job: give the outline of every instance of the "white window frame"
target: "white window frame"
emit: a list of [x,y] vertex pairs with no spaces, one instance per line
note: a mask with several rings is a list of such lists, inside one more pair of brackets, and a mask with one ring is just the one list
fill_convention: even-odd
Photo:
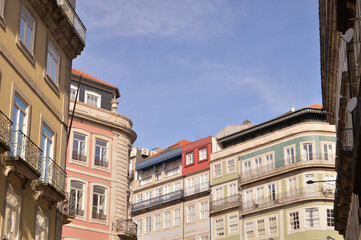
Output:
[[[272,216],[268,216],[268,232],[269,236],[274,236],[278,235],[278,222],[277,215],[270,215]],[[275,229],[275,233],[272,233],[272,229]],[[274,224],[272,224],[271,219],[273,220],[274,218]]]
[[[107,211],[108,207],[109,188],[103,185],[98,183],[93,183],[95,184],[91,184],[91,193],[90,198],[91,196],[91,205],[89,206],[91,215],[90,216],[90,220],[94,222],[104,222],[104,224],[105,224],[109,216],[107,215],[109,215]],[[103,208],[104,208],[103,212],[105,216],[105,219],[103,219],[93,218],[92,213],[93,215],[94,199],[94,194],[101,195],[103,194],[98,194],[94,192],[94,188],[96,187],[99,187],[104,189],[104,204]],[[100,208],[99,202],[98,204],[98,212],[99,212]]]
[[291,177],[286,180],[287,190],[286,194],[290,197],[297,196],[298,190],[298,176],[294,176],[292,177]]
[[238,234],[239,232],[239,219],[238,214],[231,214],[233,215],[228,215],[228,235]]
[[[315,145],[315,143],[311,141],[306,141],[308,142],[302,142],[300,148],[300,150],[303,161],[307,161],[305,162],[316,160],[315,157],[316,150]],[[312,152],[309,151],[309,146],[311,146],[312,150]],[[306,144],[308,147],[305,149]]]
[[[47,49],[46,60],[45,75],[47,80],[51,83],[58,87],[59,86],[60,70],[61,57],[59,53],[61,52],[59,50],[53,41],[51,40],[49,36],[47,38]],[[56,65],[54,70],[53,66],[54,62]],[[56,72],[54,74],[53,70],[54,71]],[[50,57],[50,61],[49,63],[49,59]]]
[[209,205],[208,201],[203,201],[205,202],[200,202],[199,205],[199,220],[201,220],[208,219],[209,217]]
[[157,231],[161,230],[161,214],[159,213],[157,214],[155,214],[154,217],[154,232]]
[[143,231],[142,227],[143,229],[142,219],[138,219],[137,221],[136,219],[137,229],[137,234],[138,236],[142,235],[142,229]]
[[181,224],[181,210],[179,207],[178,209],[174,209],[173,212],[173,226],[177,226]]
[[208,156],[207,158],[208,150],[207,152],[207,147],[204,147],[200,148],[198,152],[199,154],[199,161],[203,161],[207,160]]
[[[236,161],[233,157],[232,159],[229,159],[226,161],[227,165],[227,174],[234,173],[236,170]],[[233,164],[229,164],[231,163],[233,162]]]
[[225,234],[225,222],[224,218],[217,218],[219,219],[215,219],[215,238],[224,238]]
[[266,170],[271,170],[275,168],[275,161],[274,152],[270,152],[264,155],[264,162]]
[[141,193],[139,193],[135,195],[136,197],[136,203],[139,203],[143,201],[143,194]]
[[[288,219],[288,226],[289,232],[293,232],[298,231],[301,229],[300,212],[300,211],[296,210],[298,211],[290,211],[287,213]],[[297,216],[297,220],[296,218]]]
[[[99,169],[103,169],[108,170],[110,167],[110,155],[111,147],[110,149],[111,144],[109,140],[103,138],[95,137],[92,139],[94,140],[93,155],[93,159],[92,163],[93,167]],[[96,148],[99,147],[100,149],[99,162],[101,163],[100,165],[96,165],[95,163],[96,153]],[[97,141],[105,142],[106,143],[106,147],[97,144]],[[105,147],[106,151],[106,156],[103,156],[102,151]],[[107,166],[100,166],[104,163],[102,162],[106,162]],[[106,161],[104,161],[104,158],[106,158]]]
[[[264,218],[260,218],[262,219],[257,219],[256,222],[256,229],[257,227],[256,235],[258,238],[262,238],[262,239],[266,237],[267,233],[266,235],[266,222]],[[262,235],[259,233],[263,233],[263,235]]]
[[291,145],[284,148],[284,155],[285,163],[283,163],[287,166],[291,166],[296,164],[296,157],[297,159],[296,153],[296,149],[295,145]]
[[[70,89],[69,97],[71,100],[75,100],[78,89],[76,86],[72,85],[71,84]],[[74,98],[72,98],[72,93],[71,95],[72,91],[72,90],[76,92],[75,93]],[[79,95],[78,93],[77,100],[79,100]]]
[[[316,207],[312,208],[305,208],[304,211],[304,217],[305,229],[307,229],[320,228],[321,224],[320,223],[320,209]],[[308,215],[307,211],[308,213],[309,211],[309,217]]]
[[194,223],[196,218],[195,215],[196,215],[195,206],[194,204],[190,204],[192,205],[188,205],[186,208],[186,221],[187,225],[189,223]]
[[[10,184],[7,184],[7,189],[5,201],[5,209],[2,226],[2,236],[1,236],[3,239],[3,236],[8,238],[9,239],[19,240],[20,236],[20,217],[22,209],[21,207],[22,205],[22,199],[23,197],[20,192],[16,189]],[[14,216],[13,212],[15,212],[17,216],[16,217],[15,222],[16,223],[12,224],[6,225],[7,219],[11,221],[12,223],[15,221],[11,218]],[[18,205],[14,205],[8,201],[11,200],[16,200]],[[6,230],[5,230],[8,225],[10,229],[7,235],[4,234],[6,234]],[[9,212],[12,211],[10,215],[7,214],[8,210]]]
[[[48,240],[49,238],[49,216],[39,207],[38,207],[36,215],[35,228],[35,235],[34,240]],[[37,235],[39,233],[44,233],[43,238],[41,236]],[[41,223],[40,220],[41,220],[45,221]]]
[[189,165],[194,164],[194,153],[193,151],[191,152],[186,153],[186,165]]
[[[90,105],[91,106],[97,107],[100,108],[101,106],[101,95],[95,92],[86,90],[85,89],[84,100],[85,103]],[[88,95],[90,95],[94,97],[98,98],[99,101],[97,101],[97,105],[96,106],[92,105],[94,104],[88,103]]]
[[[88,135],[77,131],[78,130],[74,130],[72,133],[72,139],[71,157],[72,161],[80,163],[84,163],[86,164],[88,160],[88,145],[89,139]],[[80,160],[76,159],[75,160],[73,156],[74,152],[74,144],[76,140],[78,145],[76,150],[79,156]],[[77,135],[81,136],[85,138],[85,140],[75,138],[75,135]],[[86,161],[81,161],[82,157],[86,158],[84,160]],[[81,145],[83,146],[81,149]]]
[[[33,56],[34,55],[35,37],[36,27],[37,21],[33,14],[28,8],[23,5],[22,5],[20,9],[19,31],[18,36],[18,44],[23,51],[25,52],[26,56],[30,58],[32,62],[34,61]],[[30,36],[26,36],[28,31],[27,26],[31,31],[31,32]],[[30,39],[29,45],[28,47],[26,43],[27,41],[27,37],[31,38]],[[21,33],[21,27],[23,23],[24,25],[23,33]],[[23,39],[22,40],[21,35],[23,35]]]
[[170,211],[166,211],[165,213],[164,211],[163,218],[164,216],[163,221],[164,219],[163,224],[163,228],[166,229],[171,227],[171,213]]
[[151,216],[147,216],[149,217],[145,217],[145,229],[144,233],[147,234],[147,233],[151,233],[152,223],[151,218],[152,220]]
[[[336,157],[335,148],[335,143],[333,142],[325,141],[321,141],[321,152],[322,156],[321,159],[325,161],[331,161],[329,162],[335,161],[335,155]],[[327,147],[327,151],[325,151],[325,144]],[[331,149],[328,148],[331,146]]]
[[329,227],[334,228],[335,224],[334,217],[334,210],[331,208],[326,208],[326,226]]
[[229,183],[227,187],[228,193],[228,197],[233,196],[238,194],[237,183],[238,182],[232,182],[234,183]]
[[[70,194],[72,194],[73,190],[75,194],[74,197],[74,201],[75,207],[74,205],[75,216],[77,217],[84,218],[86,214],[85,210],[85,206],[86,190],[86,183],[77,179],[71,179],[69,180]],[[72,186],[72,182],[78,182],[82,184],[82,189],[77,188]],[[78,203],[79,195],[80,192],[82,192],[82,197],[81,202]],[[82,214],[79,214],[79,210],[82,211]],[[78,204],[82,206],[79,208]]]
[[[248,221],[244,223],[245,229],[245,239],[250,240],[250,239],[254,239],[256,236],[254,228],[254,222],[252,221]],[[248,234],[249,232],[251,236],[248,236]]]
[[222,175],[222,162],[218,162],[218,163],[213,164],[213,178],[221,177]]

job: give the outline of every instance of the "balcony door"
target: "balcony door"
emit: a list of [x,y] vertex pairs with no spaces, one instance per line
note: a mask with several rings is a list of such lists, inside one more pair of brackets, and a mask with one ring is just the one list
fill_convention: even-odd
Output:
[[12,150],[15,156],[16,155],[21,155],[24,159],[25,155],[25,137],[27,130],[27,105],[16,95],[15,94],[14,100],[13,115],[12,119],[13,123],[12,130],[13,130],[12,137]]
[[49,128],[44,125],[42,127],[41,145],[42,155],[41,153],[40,169],[41,177],[43,181],[50,183],[52,183],[53,179],[53,172],[54,168],[53,161],[53,134],[49,129]]

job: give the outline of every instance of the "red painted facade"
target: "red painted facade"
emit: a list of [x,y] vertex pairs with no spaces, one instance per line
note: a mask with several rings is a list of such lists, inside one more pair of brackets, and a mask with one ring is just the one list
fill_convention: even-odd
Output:
[[[210,155],[212,152],[212,136],[210,136],[188,144],[182,147],[182,176],[187,175],[210,167]],[[190,154],[188,153],[193,153],[193,163],[189,164],[187,164],[187,154]],[[206,158],[201,160],[200,159],[200,150],[206,148]]]

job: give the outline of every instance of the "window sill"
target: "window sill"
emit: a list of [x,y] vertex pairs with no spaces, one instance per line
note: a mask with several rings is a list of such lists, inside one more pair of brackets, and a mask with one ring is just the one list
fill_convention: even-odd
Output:
[[33,66],[34,68],[35,66],[35,60],[34,56],[25,46],[19,39],[17,42],[17,45],[19,48],[30,62]]
[[190,167],[195,165],[194,161],[193,163],[187,164],[186,163],[185,168]]
[[72,159],[71,158],[70,163],[86,167],[90,166],[88,165],[88,161],[84,162]]
[[48,84],[57,95],[59,98],[60,96],[60,94],[58,85],[45,73],[44,74],[44,78]]
[[198,163],[207,162],[208,160],[208,158],[200,160],[198,160]]
[[105,172],[110,173],[110,171],[109,167],[103,167],[95,165],[92,165],[92,169],[101,171]]

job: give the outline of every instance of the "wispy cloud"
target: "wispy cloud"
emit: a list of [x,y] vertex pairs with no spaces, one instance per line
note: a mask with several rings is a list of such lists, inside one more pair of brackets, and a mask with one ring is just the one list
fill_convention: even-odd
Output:
[[78,8],[85,23],[90,31],[96,31],[98,37],[135,36],[158,37],[163,37],[172,38],[178,40],[203,40],[211,35],[224,33],[230,28],[233,21],[235,21],[234,15],[235,11],[230,10],[227,1],[221,0],[150,0],[87,0]]

